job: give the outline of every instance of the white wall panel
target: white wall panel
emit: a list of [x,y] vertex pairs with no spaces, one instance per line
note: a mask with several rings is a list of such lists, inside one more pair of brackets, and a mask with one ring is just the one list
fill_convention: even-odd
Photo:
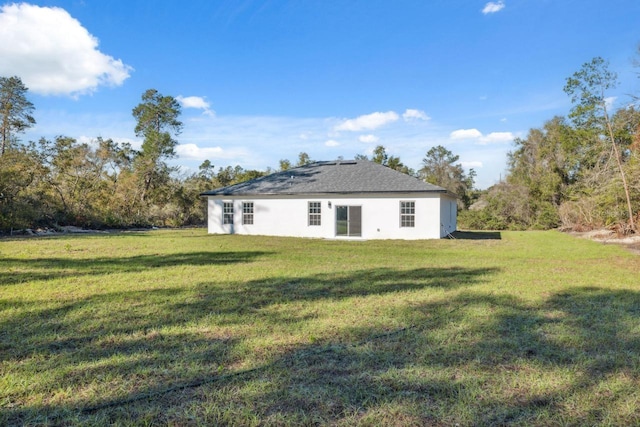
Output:
[[[436,193],[421,194],[409,193],[390,196],[384,195],[369,195],[361,197],[341,195],[305,198],[291,197],[283,197],[276,199],[262,196],[250,198],[210,196],[208,200],[208,232],[212,234],[235,234],[327,238],[336,238],[335,215],[335,206],[362,206],[362,237],[337,237],[352,239],[436,239],[443,236],[443,224],[446,234],[455,230],[455,213],[451,222],[451,203],[456,201],[448,196]],[[400,227],[400,201],[415,201],[415,227]],[[308,226],[308,201],[321,201],[322,217],[321,226]],[[222,210],[223,202],[234,202],[234,225],[222,225]],[[242,225],[242,205],[245,201],[254,203],[254,223],[250,225]]]

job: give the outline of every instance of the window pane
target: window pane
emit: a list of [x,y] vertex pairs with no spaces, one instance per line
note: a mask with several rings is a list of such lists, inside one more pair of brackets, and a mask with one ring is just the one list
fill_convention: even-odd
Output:
[[321,226],[321,202],[308,202],[308,226]]
[[349,236],[361,236],[361,214],[362,210],[361,206],[349,206],[349,211],[348,226],[349,230],[348,232]]
[[223,224],[233,224],[233,203],[231,202],[224,202],[223,205]]
[[253,202],[243,202],[243,224],[248,225],[252,225],[254,222],[254,214],[253,216],[254,210],[254,206]]
[[341,236],[348,236],[348,206],[336,206],[336,235]]
[[415,227],[415,202],[411,201],[400,201],[400,227]]

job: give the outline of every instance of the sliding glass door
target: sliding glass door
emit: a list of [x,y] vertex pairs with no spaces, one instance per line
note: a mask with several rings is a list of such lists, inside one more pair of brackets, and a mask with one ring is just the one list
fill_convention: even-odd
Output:
[[336,236],[361,236],[362,232],[361,228],[362,224],[361,213],[362,209],[361,206],[336,206]]

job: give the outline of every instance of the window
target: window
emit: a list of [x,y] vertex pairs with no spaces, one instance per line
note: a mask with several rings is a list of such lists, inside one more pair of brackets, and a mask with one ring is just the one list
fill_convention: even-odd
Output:
[[244,225],[252,225],[254,222],[254,203],[252,202],[243,202],[243,215],[242,220]]
[[234,222],[233,215],[233,203],[231,202],[224,202],[223,205],[223,224],[231,224],[231,226]]
[[321,226],[321,202],[308,202],[308,226]]
[[400,201],[400,227],[415,227],[415,201]]

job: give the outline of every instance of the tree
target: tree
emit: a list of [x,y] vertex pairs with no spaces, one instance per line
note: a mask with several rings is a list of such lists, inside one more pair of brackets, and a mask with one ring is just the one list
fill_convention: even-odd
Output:
[[522,214],[518,216],[519,224],[528,228],[547,229],[557,227],[559,221],[558,210],[561,204],[568,199],[569,187],[575,183],[578,177],[584,176],[590,162],[591,154],[586,152],[579,143],[580,139],[577,134],[564,118],[558,116],[546,122],[542,128],[531,129],[525,138],[518,138],[514,140],[515,149],[508,154],[508,174],[506,178],[507,185],[501,188],[502,193],[515,192],[518,198],[525,200],[528,211],[526,215]]
[[299,154],[298,161],[296,165],[297,167],[302,166],[304,166],[308,164],[313,163],[313,159],[312,161],[309,156],[306,152],[300,152]]
[[199,174],[198,174],[203,180],[208,181],[212,181],[215,176],[215,167],[208,159],[203,161],[203,162],[199,167]]
[[44,176],[47,186],[41,191],[48,195],[54,210],[51,214],[55,222],[84,226],[100,226],[106,224],[108,218],[119,216],[116,201],[118,190],[121,155],[117,144],[110,140],[97,139],[94,144],[78,143],[74,138],[59,136],[53,142],[43,138],[39,142],[43,166],[47,169]]
[[[394,155],[389,156],[386,151],[385,147],[381,145],[377,145],[373,152],[373,155],[371,161],[382,165],[394,170],[413,176],[415,175],[414,171],[402,163],[399,157],[393,156]],[[362,156],[362,160],[367,160],[366,154]]]
[[617,86],[617,75],[608,69],[608,63],[599,56],[582,65],[581,69],[568,78],[564,90],[570,97],[574,106],[571,111],[570,115],[577,127],[582,127],[595,133],[600,137],[608,141],[611,146],[621,179],[625,195],[628,214],[628,222],[630,230],[636,232],[633,209],[629,187],[623,165],[623,159],[614,135],[613,126],[607,108],[607,91]]
[[377,145],[373,151],[373,153],[371,161],[382,165],[386,165],[388,160],[388,155],[384,146],[380,145]]
[[466,209],[471,203],[471,193],[473,189],[475,175],[475,171],[471,169],[468,174],[465,174],[463,168],[458,162],[459,156],[455,155],[444,147],[439,145],[430,149],[423,160],[422,167],[419,171],[420,178],[430,183],[443,187],[457,195]]
[[172,136],[180,135],[183,125],[178,119],[181,109],[179,104],[172,96],[164,96],[154,89],[149,89],[142,96],[142,102],[133,109],[132,113],[137,122],[135,129],[136,136],[145,138],[135,163],[136,169],[142,180],[142,190],[140,196],[142,200],[146,199],[151,188],[167,180],[172,169],[168,167],[165,161],[176,156],[175,149],[177,142]]
[[280,171],[284,171],[289,170],[292,166],[291,167],[291,162],[287,159],[281,159],[279,162],[279,169]]
[[31,114],[35,109],[32,103],[26,99],[26,95],[28,88],[24,85],[19,77],[15,76],[10,78],[0,77],[0,155],[3,155],[11,142],[12,133],[20,133],[24,131],[35,124],[35,120]]
[[0,159],[0,230],[10,230],[14,228],[25,228],[33,226],[45,214],[46,197],[40,190],[40,182],[46,173],[34,144],[28,143],[7,151]]

